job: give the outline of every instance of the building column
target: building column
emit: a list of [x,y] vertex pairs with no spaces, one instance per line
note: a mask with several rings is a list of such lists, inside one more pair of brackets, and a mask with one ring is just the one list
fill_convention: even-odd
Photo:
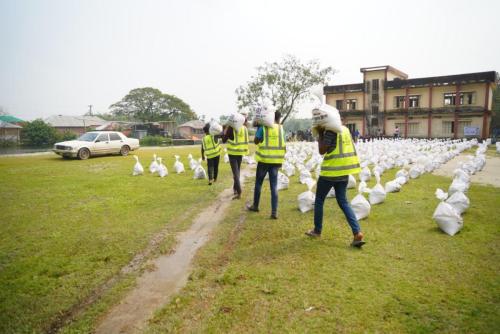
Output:
[[454,120],[454,139],[457,139],[458,137],[458,115],[460,104],[460,84],[457,84],[456,87],[455,105]]
[[365,134],[366,120],[366,116],[365,114],[362,118],[362,135],[364,138]]
[[432,91],[433,87],[432,84],[429,88],[429,104],[428,123],[428,136],[426,137],[431,138],[432,136]]
[[408,118],[409,100],[409,89],[410,88],[406,87],[405,92],[405,109],[404,128],[404,138],[407,138],[408,134]]
[[485,83],[486,91],[485,96],[484,109],[483,118],[482,137],[484,139],[486,139],[488,135],[489,131],[488,127],[489,107],[489,94],[490,88],[489,83]]
[[343,104],[342,109],[347,110],[346,103],[346,93],[344,89],[343,96]]

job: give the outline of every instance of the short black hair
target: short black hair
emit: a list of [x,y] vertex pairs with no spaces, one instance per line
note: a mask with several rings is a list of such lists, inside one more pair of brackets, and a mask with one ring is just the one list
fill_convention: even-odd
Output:
[[275,114],[275,122],[278,123],[280,122],[281,117],[281,113],[280,111],[276,111]]
[[210,126],[209,122],[208,124],[207,122],[203,128],[203,132],[204,130],[205,134],[208,134],[209,132]]

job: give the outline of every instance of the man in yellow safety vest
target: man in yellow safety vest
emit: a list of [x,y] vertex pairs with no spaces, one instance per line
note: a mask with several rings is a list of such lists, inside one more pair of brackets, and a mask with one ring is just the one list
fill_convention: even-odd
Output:
[[323,209],[325,198],[333,186],[337,203],[342,210],[351,228],[354,237],[351,246],[359,248],[365,244],[361,230],[355,215],[347,199],[346,192],[349,175],[360,173],[360,165],[355,146],[348,128],[342,125],[342,132],[337,134],[333,132],[318,128],[318,143],[319,153],[324,155],[319,178],[317,185],[314,210],[314,228],[305,234],[311,237],[319,237],[322,231]]
[[271,219],[277,219],[278,198],[277,183],[279,169],[283,163],[286,151],[286,146],[284,130],[280,122],[281,114],[277,111],[275,114],[275,124],[271,127],[262,126],[256,131],[254,142],[257,146],[257,150],[255,154],[258,163],[256,173],[253,205],[247,205],[247,210],[258,212],[261,190],[264,179],[267,173],[269,173],[269,177],[271,192]]
[[242,157],[249,154],[249,139],[248,130],[246,126],[246,116],[245,118],[245,122],[238,131],[229,126],[226,127],[223,134],[222,141],[226,146],[233,177],[233,191],[234,195],[233,199],[240,199],[242,191],[240,181],[240,173]]
[[221,152],[221,147],[219,143],[219,138],[215,139],[214,136],[209,133],[210,124],[208,122],[203,128],[205,135],[202,139],[202,143],[201,154],[204,161],[206,156],[207,160],[207,165],[209,181],[209,185],[210,185],[217,180],[218,172],[219,161]]

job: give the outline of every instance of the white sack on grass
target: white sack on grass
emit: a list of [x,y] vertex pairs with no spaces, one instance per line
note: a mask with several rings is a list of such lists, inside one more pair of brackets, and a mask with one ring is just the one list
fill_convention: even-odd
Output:
[[245,121],[245,116],[239,113],[232,113],[228,118],[225,124],[231,127],[236,131],[238,132],[241,127],[244,123]]
[[275,109],[276,109],[273,105],[268,102],[262,106],[255,108],[254,122],[259,125],[264,126],[271,127],[274,125],[275,113]]
[[294,168],[293,164],[289,163],[286,161],[285,161],[282,167],[283,170],[285,174],[289,177],[294,175],[295,173],[295,166]]
[[[387,193],[399,192],[401,188],[401,184],[397,180],[394,180],[386,182],[385,187],[386,194]],[[406,179],[403,177],[401,178],[405,180],[406,183]]]
[[409,174],[410,178],[415,179],[419,177],[422,173],[422,172],[421,168],[417,166],[413,166],[409,171]]
[[362,194],[365,189],[364,190],[361,184],[358,190],[358,195],[357,195],[353,198],[351,202],[351,206],[355,214],[357,220],[360,220],[366,218],[369,214],[371,210],[371,206],[370,204]]
[[336,108],[325,103],[324,102],[321,106],[312,110],[312,123],[313,131],[316,132],[318,128],[322,128],[338,133],[342,132],[342,124],[339,112]]
[[301,212],[304,213],[314,209],[315,195],[311,190],[314,187],[315,181],[311,179],[310,178],[307,182],[308,191],[302,193],[298,195],[297,199],[298,201],[298,207]]
[[224,150],[225,154],[224,155],[224,163],[229,163],[229,158],[226,147]]
[[252,164],[256,164],[256,162],[253,156],[253,155],[251,156],[243,156],[242,158],[242,162],[250,165]]
[[201,163],[201,158],[197,163],[197,164],[194,170],[194,174],[193,179],[206,179],[207,177],[207,176],[206,172]]
[[463,192],[457,191],[452,194],[445,202],[449,204],[460,214],[464,213],[468,208],[470,204],[470,202],[468,198]]
[[157,157],[155,153],[153,156],[153,160],[150,165],[149,168],[150,173],[156,173],[158,168]]
[[137,156],[135,154],[134,157],[136,161],[136,162],[133,169],[133,176],[142,175],[144,173],[144,169],[142,165],[141,165]]
[[469,187],[469,184],[457,178],[455,178],[449,188],[448,193],[450,195],[454,194],[455,192],[459,192],[466,193]]
[[499,154],[500,154],[500,142],[496,142],[496,153]]
[[175,158],[176,160],[174,164],[174,169],[178,175],[179,174],[185,172],[184,164],[178,160],[181,158],[177,155],[175,155]]
[[455,169],[453,173],[454,173],[454,177],[455,179],[459,179],[465,183],[469,183],[470,181],[470,175],[462,169],[460,168],[456,169]]
[[369,168],[368,167],[364,167],[359,174],[359,177],[360,181],[369,181],[371,177],[371,172]]
[[332,198],[336,197],[335,190],[335,189],[332,185],[332,187],[328,193],[327,196],[327,198]]
[[193,170],[195,170],[198,165],[198,162],[194,159],[193,158],[188,156],[190,169]]
[[356,186],[356,179],[353,177],[355,176],[349,175],[348,180],[348,184],[347,188],[349,189],[351,188],[355,188]]
[[280,172],[278,172],[278,176],[277,189],[278,191],[288,189],[289,185],[289,178],[284,174]]
[[304,169],[303,169],[300,174],[299,179],[301,184],[306,184],[307,182],[307,180],[312,179],[312,175],[311,174],[308,170]]
[[384,188],[380,183],[380,177],[378,174],[374,174],[377,181],[376,185],[371,189],[369,196],[370,205],[379,204],[385,201],[386,196],[386,192]]
[[445,201],[448,195],[440,189],[436,189],[436,197],[441,200],[433,215],[433,218],[436,222],[439,228],[448,235],[452,236],[462,229],[463,225],[463,220],[459,213],[455,209],[454,207]]
[[398,171],[395,176],[396,178],[401,177],[403,177],[407,179],[409,178],[409,174],[408,173],[405,169],[402,169]]
[[163,178],[164,177],[168,175],[168,170],[166,166],[162,164],[162,158],[158,158],[158,167],[157,169],[159,176]]
[[403,185],[407,183],[408,179],[405,177],[402,176],[398,177],[394,180],[402,186]]
[[223,129],[222,125],[217,122],[218,121],[212,120],[211,120],[209,124],[209,133],[212,135],[218,135],[222,133]]

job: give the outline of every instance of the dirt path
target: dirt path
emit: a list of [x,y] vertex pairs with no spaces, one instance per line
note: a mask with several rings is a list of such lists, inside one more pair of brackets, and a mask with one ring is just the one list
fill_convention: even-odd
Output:
[[[492,185],[496,187],[500,187],[500,157],[494,157],[486,155],[486,164],[482,171],[475,174],[471,176],[471,182],[482,184]],[[466,162],[469,160],[467,156],[471,154],[462,154],[452,159],[438,169],[436,169],[433,173],[437,175],[453,177],[453,172],[458,166],[460,162]]]
[[[148,321],[156,310],[167,303],[173,295],[180,291],[186,283],[191,270],[191,263],[198,249],[204,245],[210,238],[210,233],[224,217],[225,212],[231,203],[233,192],[232,187],[221,192],[212,205],[203,210],[195,219],[191,227],[177,236],[177,244],[174,252],[170,254],[161,256],[151,261],[154,270],[143,274],[137,281],[136,287],[117,305],[111,309],[97,327],[96,332],[101,334],[118,333],[134,333],[139,332],[146,327]],[[242,185],[245,178],[252,175],[252,171],[247,168],[241,171]]]

